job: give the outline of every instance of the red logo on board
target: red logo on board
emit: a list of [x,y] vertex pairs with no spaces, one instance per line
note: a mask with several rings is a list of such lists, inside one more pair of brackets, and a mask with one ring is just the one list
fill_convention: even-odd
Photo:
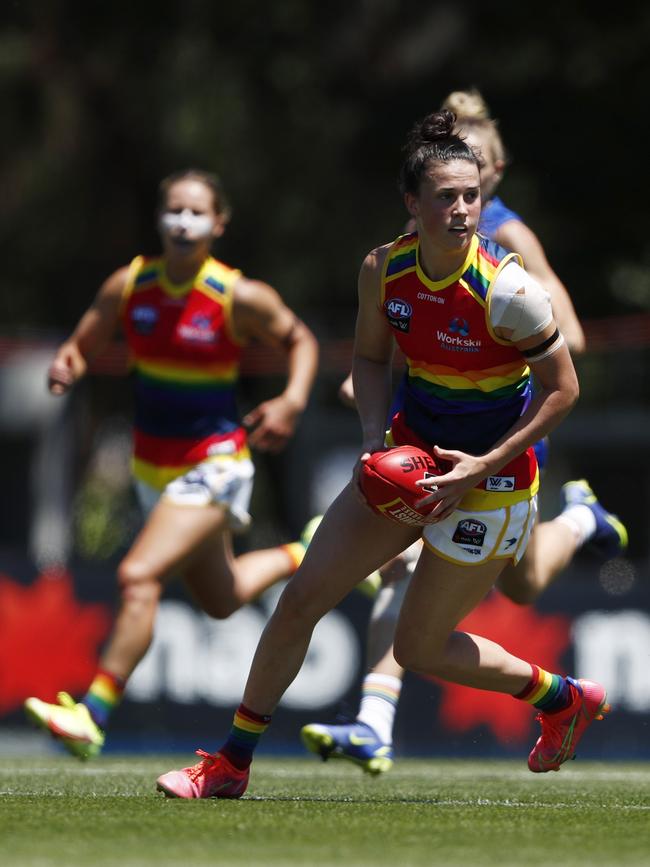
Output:
[[[518,606],[495,590],[459,626],[459,630],[481,635],[498,643],[515,656],[538,665],[551,673],[570,674],[562,669],[561,660],[570,643],[571,618],[561,615],[548,615],[538,612],[531,606]],[[437,681],[442,691],[440,707],[440,721],[450,730],[463,732],[482,726],[488,727],[501,744],[520,744],[530,738],[535,711],[532,706],[509,696],[445,682]]]
[[85,692],[95,672],[99,646],[106,636],[112,624],[112,615],[107,605],[79,602],[74,595],[71,577],[66,571],[41,575],[32,585],[24,586],[14,581],[8,576],[0,574],[0,716],[16,710],[28,696],[35,696],[46,701],[55,702],[57,692],[62,689],[74,694]]

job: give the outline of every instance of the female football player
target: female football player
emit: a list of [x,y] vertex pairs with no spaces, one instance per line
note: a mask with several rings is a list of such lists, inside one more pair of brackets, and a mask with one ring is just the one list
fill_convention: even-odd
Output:
[[[312,723],[302,729],[301,735],[307,748],[321,757],[346,758],[372,774],[388,770],[393,764],[393,726],[405,671],[394,661],[392,642],[405,585],[397,582],[413,569],[419,553],[419,543],[379,570],[384,582],[375,576],[375,585],[381,587],[375,599],[368,626],[367,654],[368,668],[363,680],[359,711],[354,722],[334,725]],[[549,292],[554,318],[572,354],[581,354],[585,347],[585,337],[567,290],[550,265],[538,237],[495,193],[506,167],[506,151],[496,122],[491,116],[481,94],[477,90],[451,92],[442,105],[457,114],[456,129],[477,154],[480,166],[482,204],[478,232],[509,250],[515,250],[522,256],[527,272]],[[509,561],[499,576],[496,587],[517,604],[530,604],[554,582],[571,561],[578,550],[586,544],[605,559],[621,555],[627,547],[627,531],[619,519],[604,509],[586,480],[576,480],[562,485],[563,510],[551,520],[536,522],[526,550],[518,563]],[[355,407],[351,373],[340,386],[339,395],[346,405]],[[548,451],[546,438],[534,445],[539,466],[542,472]],[[411,220],[405,231],[416,231],[416,222]]]
[[[508,560],[518,561],[524,552],[535,516],[538,469],[532,445],[554,428],[570,410],[578,396],[578,383],[568,350],[553,318],[549,296],[522,268],[517,256],[476,234],[481,209],[479,158],[454,130],[455,114],[444,109],[415,124],[407,142],[400,176],[404,202],[418,230],[370,252],[361,267],[353,369],[354,386],[363,434],[361,461],[386,445],[415,444],[451,465],[451,470],[436,478],[437,489],[426,498],[436,504],[423,535],[424,545],[406,593],[395,635],[395,659],[405,668],[472,687],[509,694],[538,708],[543,732],[529,755],[528,765],[535,773],[556,769],[571,756],[587,725],[605,709],[606,695],[602,685],[547,672],[483,637],[458,631],[457,624],[474,609],[494,584]],[[246,789],[253,752],[279,701],[301,667],[316,623],[365,577],[416,541],[417,531],[375,515],[362,498],[357,473],[326,513],[298,570],[287,585],[260,639],[243,697],[228,738],[216,754],[201,752],[202,760],[194,766],[162,775],[156,784],[166,795],[180,797],[239,797]],[[385,425],[390,399],[392,355],[396,343],[407,359],[407,375],[400,406],[386,438]],[[531,394],[531,370],[539,386]]]
[[[232,532],[246,528],[254,471],[249,448],[279,451],[290,438],[305,407],[317,368],[318,351],[315,337],[269,285],[246,277],[211,256],[212,243],[224,233],[230,212],[218,177],[189,169],[161,181],[158,220],[163,252],[155,258],[140,256],[108,277],[69,339],[58,350],[49,371],[49,390],[61,395],[85,374],[90,361],[105,348],[120,324],[131,355],[135,395],[133,474],[140,501],[147,518],[143,529],[118,567],[120,605],[113,632],[88,691],[78,704],[67,693],[59,693],[59,704],[49,704],[32,697],[25,704],[28,716],[55,735],[74,754],[84,759],[99,753],[110,714],[117,705],[130,675],[149,647],[160,596],[170,578],[180,576],[204,612],[222,619],[295,570],[305,550],[299,543],[233,557]],[[252,339],[283,350],[288,360],[287,384],[282,393],[256,407],[241,421],[236,404],[236,389],[241,350]]]

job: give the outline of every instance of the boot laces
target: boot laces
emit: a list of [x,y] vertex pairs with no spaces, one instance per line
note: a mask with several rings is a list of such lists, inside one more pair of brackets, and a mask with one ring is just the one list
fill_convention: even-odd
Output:
[[188,769],[188,775],[192,782],[196,782],[196,780],[204,775],[206,771],[210,769],[215,764],[217,756],[209,753],[201,749],[195,751],[198,756],[202,757],[202,761]]

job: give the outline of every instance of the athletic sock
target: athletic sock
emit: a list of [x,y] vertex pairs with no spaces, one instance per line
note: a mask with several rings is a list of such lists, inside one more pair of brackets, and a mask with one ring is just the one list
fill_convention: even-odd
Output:
[[81,701],[87,708],[93,721],[102,729],[106,728],[111,714],[121,701],[125,686],[125,680],[103,669],[98,669],[94,678],[86,694]]
[[362,687],[362,696],[357,721],[365,724],[371,727],[383,743],[391,745],[394,720],[402,685],[401,679],[394,676],[370,673],[365,677]]
[[280,546],[289,556],[293,564],[293,567],[290,574],[293,574],[300,566],[305,555],[306,547],[302,542],[296,541],[297,542],[288,543]]
[[232,765],[241,770],[248,768],[252,761],[253,753],[261,736],[266,730],[271,721],[271,716],[257,714],[241,704],[235,713],[231,730],[226,741],[219,751]]
[[581,504],[574,504],[566,507],[563,511],[556,519],[570,527],[576,536],[579,545],[583,545],[593,536],[596,531],[596,519],[594,513],[587,505]]
[[550,673],[531,663],[532,673],[531,680],[524,690],[513,697],[525,701],[545,713],[552,713],[562,710],[570,705],[573,698],[571,686],[568,680],[560,675]]

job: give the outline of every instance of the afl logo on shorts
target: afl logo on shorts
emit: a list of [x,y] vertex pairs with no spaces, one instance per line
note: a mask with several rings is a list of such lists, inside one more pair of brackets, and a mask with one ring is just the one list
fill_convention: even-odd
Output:
[[398,298],[390,298],[385,304],[386,315],[391,326],[403,332],[408,333],[410,328],[410,321],[412,314],[412,306],[407,302]]
[[151,306],[141,305],[133,308],[131,312],[131,319],[133,326],[135,332],[140,335],[148,335],[152,333],[157,323],[160,314],[156,308]]
[[459,545],[470,545],[476,547],[481,547],[484,543],[487,527],[483,522],[473,518],[469,518],[459,521],[453,536],[453,542]]

